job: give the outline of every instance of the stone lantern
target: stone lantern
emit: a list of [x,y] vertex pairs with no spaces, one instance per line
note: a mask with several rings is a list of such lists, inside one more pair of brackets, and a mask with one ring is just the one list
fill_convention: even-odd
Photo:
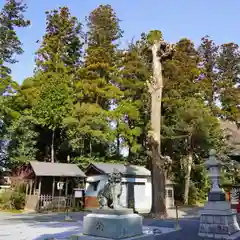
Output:
[[216,159],[216,151],[212,149],[209,153],[209,157],[207,161],[204,164],[204,165],[209,172],[208,171],[208,175],[212,185],[211,189],[208,195],[208,201],[224,201],[226,200],[224,191],[219,187],[220,178],[221,168],[223,164],[222,163],[222,162]]
[[240,229],[237,220],[236,215],[236,211],[231,209],[231,205],[229,201],[226,201],[225,192],[219,187],[219,183],[222,163],[221,161],[217,160],[216,155],[216,150],[211,150],[209,154],[209,158],[204,164],[207,169],[208,169],[209,173],[209,177],[211,181],[212,185],[211,189],[208,195],[208,201],[200,212],[200,224],[199,231],[198,235],[203,238],[220,239],[236,239],[240,237]]

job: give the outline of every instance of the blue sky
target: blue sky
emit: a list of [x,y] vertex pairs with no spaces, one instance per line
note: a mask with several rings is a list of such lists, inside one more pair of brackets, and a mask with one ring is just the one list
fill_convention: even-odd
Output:
[[[68,6],[73,14],[81,20],[100,4],[111,4],[121,21],[121,26],[124,31],[124,36],[121,43],[125,44],[133,38],[137,39],[141,32],[146,32],[153,29],[160,29],[163,33],[165,39],[173,43],[184,37],[191,38],[197,46],[202,36],[209,35],[218,43],[231,42],[240,43],[239,26],[239,18],[240,0],[234,0],[229,1],[223,0],[132,0],[41,0],[25,0],[28,6],[28,10],[26,16],[30,19],[32,23],[30,27],[26,29],[18,31],[24,47],[25,53],[18,57],[19,63],[12,65],[12,71],[13,79],[21,83],[27,77],[31,76],[34,66],[34,53],[39,46],[35,41],[40,40],[45,30],[45,11],[53,9],[62,6]],[[0,8],[4,4],[5,0],[0,0]]]

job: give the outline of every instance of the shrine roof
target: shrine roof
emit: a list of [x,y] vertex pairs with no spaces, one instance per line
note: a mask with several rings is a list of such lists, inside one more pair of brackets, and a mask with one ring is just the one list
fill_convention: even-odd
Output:
[[65,177],[86,177],[85,173],[75,164],[65,163],[55,163],[47,162],[31,161],[30,164],[36,176],[46,176]]
[[124,175],[143,176],[151,176],[151,172],[146,168],[142,166],[134,165],[128,165],[117,163],[93,163],[91,164],[90,164],[86,171],[86,175],[90,168],[93,168],[101,174],[109,174],[113,172],[114,170],[115,169],[120,172]]

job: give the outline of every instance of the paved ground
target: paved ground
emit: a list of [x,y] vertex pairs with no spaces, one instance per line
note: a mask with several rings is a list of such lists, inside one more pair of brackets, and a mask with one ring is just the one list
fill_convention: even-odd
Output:
[[[11,240],[15,239],[22,240],[40,240],[55,236],[58,234],[59,236],[63,236],[62,234],[67,232],[68,235],[73,235],[79,232],[84,213],[71,213],[72,218],[76,222],[63,222],[65,214],[23,214],[15,215],[17,214],[0,213],[0,240]],[[197,234],[198,230],[199,222],[198,218],[185,218],[180,220],[180,224],[181,230],[166,234],[157,236],[155,240],[186,240],[186,238],[192,240],[198,240]],[[144,219],[144,225],[159,227],[175,228],[176,222],[175,220],[159,221],[161,220]],[[25,238],[27,234],[28,238]]]
[[[55,236],[56,232],[60,235],[66,231],[69,235],[73,235],[79,232],[83,218],[84,214],[82,213],[72,213],[70,214],[75,221],[74,223],[63,222],[65,214],[19,214],[19,215],[0,212],[0,240],[12,240],[16,239],[21,240],[39,240],[46,239],[50,235]],[[176,231],[169,233],[157,236],[155,240],[201,240],[197,235],[199,226],[198,209],[185,208],[180,210],[179,216],[181,217],[180,222],[181,230]],[[169,213],[169,214],[172,219],[166,220],[160,220],[144,219],[144,225],[162,227],[175,228],[176,224],[175,217],[175,212],[173,208]],[[27,232],[28,238],[25,237]],[[46,237],[46,232],[49,234]]]
[[[64,222],[65,214],[17,214],[1,213],[0,211],[0,240],[12,240],[16,239],[21,240],[42,240],[47,238],[56,236],[56,232],[60,237],[64,233],[71,235],[78,233],[81,227],[84,213],[70,213],[71,216],[75,222]],[[154,239],[159,240],[203,240],[197,236],[199,224],[198,211],[197,209],[181,209],[179,214],[181,218],[180,221],[180,230],[158,236]],[[176,211],[172,210],[168,213],[172,219],[166,220],[162,220],[144,219],[144,225],[149,226],[161,227],[174,228],[176,227],[175,212]],[[26,239],[26,235],[28,236]]]

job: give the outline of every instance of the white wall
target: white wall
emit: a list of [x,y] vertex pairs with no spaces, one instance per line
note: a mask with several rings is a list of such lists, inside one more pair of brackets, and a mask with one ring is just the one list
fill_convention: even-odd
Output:
[[[90,196],[97,197],[98,191],[102,189],[107,180],[107,176],[105,175],[94,175],[96,176],[88,177],[87,176],[86,183],[85,192],[85,196]],[[100,179],[99,185],[98,183],[97,191],[94,191],[93,185],[90,183],[93,182],[99,181]]]
[[[152,193],[151,184],[151,179],[141,178],[122,178],[122,182],[124,183],[135,182],[140,182],[145,184],[143,185],[134,185],[134,195],[135,207],[138,212],[147,213],[150,211],[151,207],[151,191]],[[90,196],[97,197],[98,191],[102,189],[107,180],[107,176],[105,175],[97,175],[89,177],[86,180],[86,187],[85,196]],[[123,189],[122,194],[120,198],[120,202],[123,207],[127,207],[127,187],[126,189],[127,184],[123,184]],[[93,191],[95,190],[90,182],[94,182],[99,181],[100,180],[99,185],[98,183],[97,191]]]
[[[167,186],[166,189],[166,207],[169,208],[174,207],[174,193],[173,187]],[[169,197],[168,192],[168,190],[172,191],[172,195],[173,197]]]
[[[145,184],[143,185],[134,185],[134,193],[135,209],[140,213],[146,213],[150,212],[151,208],[152,198],[152,190],[151,179],[150,177],[148,178],[122,178],[122,182],[125,183],[129,183],[140,182]],[[105,175],[96,175],[94,176],[88,177],[86,180],[86,187],[85,196],[88,196],[97,197],[98,191],[102,189],[104,186],[107,180],[107,176]],[[123,189],[122,194],[120,197],[120,202],[123,207],[127,207],[128,203],[127,198],[127,187],[126,189],[127,184],[123,184]],[[166,200],[166,206],[167,208],[175,206],[174,205],[174,198],[169,198],[167,195]],[[97,182],[95,181],[100,181],[98,185],[96,192],[90,182]],[[167,185],[166,190],[171,189],[174,197],[174,192],[172,187]]]
[[143,185],[136,186],[138,185],[134,186],[140,190],[136,190],[135,193],[139,192],[139,193],[143,195],[143,191],[144,193],[144,200],[142,200],[143,198],[141,197],[138,198],[136,195],[135,200],[135,206],[136,210],[140,213],[149,213],[151,209],[152,197],[152,189],[151,178],[147,178],[145,184],[145,191],[142,189],[141,191],[141,186]]

